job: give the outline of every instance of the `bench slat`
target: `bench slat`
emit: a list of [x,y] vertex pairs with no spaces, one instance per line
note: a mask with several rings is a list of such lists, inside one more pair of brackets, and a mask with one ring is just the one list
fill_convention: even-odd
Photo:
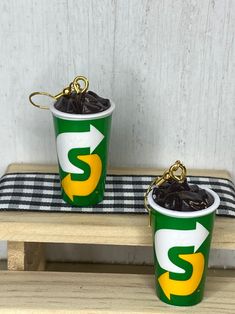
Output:
[[172,307],[160,302],[155,295],[154,284],[154,276],[148,275],[110,274],[82,273],[31,272],[0,272],[0,313],[7,313],[93,313],[97,314],[102,313],[186,313],[234,313],[235,303],[235,278],[223,277],[208,277],[205,296],[203,302],[196,306],[183,308],[179,307]]
[[[148,217],[141,215],[133,215],[127,214],[123,215],[107,214],[84,214],[44,213],[9,212],[2,212],[0,215],[0,240],[14,241],[35,242],[75,243],[96,244],[127,245],[152,246],[152,240],[151,229],[148,225]],[[218,249],[235,249],[235,236],[234,219],[220,217],[216,217],[214,232],[213,236],[212,247]]]
[[[23,164],[13,163],[8,166],[6,173],[30,172],[49,173],[58,173],[58,166],[56,165],[29,164]],[[165,169],[155,168],[134,168],[128,167],[130,168],[109,168],[108,171],[109,174],[124,175],[158,175],[163,173]],[[231,181],[231,177],[228,171],[224,170],[196,169],[188,169],[187,172],[188,175],[201,176],[217,177],[221,178],[230,179]]]

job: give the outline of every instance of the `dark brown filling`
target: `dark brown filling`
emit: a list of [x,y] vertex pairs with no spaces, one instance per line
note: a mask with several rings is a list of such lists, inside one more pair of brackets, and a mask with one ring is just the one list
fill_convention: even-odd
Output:
[[164,184],[159,187],[154,187],[152,195],[155,203],[165,208],[177,211],[196,211],[204,209],[212,205],[213,203],[213,197],[205,190],[200,188],[196,185],[189,185],[186,179],[183,183],[179,183],[173,180],[165,182]]
[[68,96],[63,96],[58,99],[54,105],[54,107],[58,110],[66,113],[75,114],[90,114],[102,112],[108,109],[111,105],[109,100],[98,96],[98,95],[91,91],[87,91],[89,92],[78,94],[74,92],[72,93]]

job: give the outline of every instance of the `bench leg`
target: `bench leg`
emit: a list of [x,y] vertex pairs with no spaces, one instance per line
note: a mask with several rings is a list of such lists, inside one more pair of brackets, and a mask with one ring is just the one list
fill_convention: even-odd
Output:
[[15,271],[28,271],[45,270],[45,262],[44,247],[43,243],[24,242],[20,242],[8,241],[8,270]]

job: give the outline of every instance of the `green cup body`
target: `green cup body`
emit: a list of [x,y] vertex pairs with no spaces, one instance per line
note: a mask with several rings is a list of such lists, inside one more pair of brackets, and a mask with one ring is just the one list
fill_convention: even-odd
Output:
[[57,154],[62,193],[62,197],[66,203],[76,206],[89,206],[94,205],[102,201],[104,195],[109,143],[111,123],[112,113],[115,105],[111,102],[111,107],[107,110],[103,112],[95,114],[85,114],[81,115],[64,113],[57,110],[53,106],[51,109],[53,115],[53,119],[56,139]]
[[214,198],[214,203],[206,209],[195,212],[177,212],[160,207],[152,200],[152,193],[149,194],[148,199],[151,209],[151,223],[153,239],[154,257],[155,279],[156,293],[160,300],[168,304],[179,306],[190,306],[199,303],[203,298],[210,247],[214,223],[215,211],[219,204],[219,198],[217,194],[209,189],[205,188]]

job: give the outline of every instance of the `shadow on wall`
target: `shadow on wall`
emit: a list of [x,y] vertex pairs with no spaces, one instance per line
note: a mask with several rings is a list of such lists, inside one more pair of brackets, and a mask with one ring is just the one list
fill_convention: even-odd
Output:
[[[74,244],[46,244],[46,256],[48,261],[53,262],[79,262],[90,263],[125,264],[148,265],[153,265],[153,251],[152,247],[135,247],[131,246],[125,247],[120,246],[104,245],[96,245]],[[212,249],[210,253],[209,263],[209,267],[218,268],[234,268],[235,251],[226,250],[222,250]]]

